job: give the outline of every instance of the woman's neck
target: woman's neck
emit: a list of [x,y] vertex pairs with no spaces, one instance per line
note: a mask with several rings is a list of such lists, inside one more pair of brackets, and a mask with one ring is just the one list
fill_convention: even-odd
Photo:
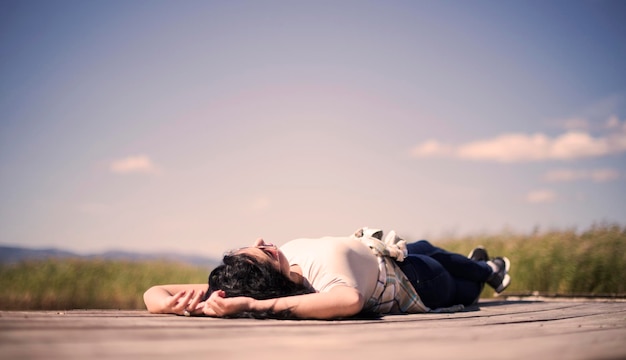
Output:
[[299,265],[291,265],[290,268],[290,276],[289,276],[291,280],[298,284],[302,284],[303,283],[302,270]]

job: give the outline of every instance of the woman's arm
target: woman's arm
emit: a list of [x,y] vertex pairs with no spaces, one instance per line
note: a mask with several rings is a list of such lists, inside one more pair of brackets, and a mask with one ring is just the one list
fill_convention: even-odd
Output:
[[246,297],[225,298],[225,292],[218,290],[213,293],[204,306],[204,313],[213,316],[221,316],[232,315],[247,311],[258,312],[270,311],[276,313],[288,310],[293,317],[315,319],[330,319],[355,315],[362,310],[366,299],[354,288],[346,286],[336,286],[327,292],[302,295],[263,300],[257,300]]
[[207,284],[170,284],[168,285],[161,285],[153,286],[144,293],[144,302],[149,312],[154,313],[160,313],[183,314],[185,310],[196,310],[207,288]]

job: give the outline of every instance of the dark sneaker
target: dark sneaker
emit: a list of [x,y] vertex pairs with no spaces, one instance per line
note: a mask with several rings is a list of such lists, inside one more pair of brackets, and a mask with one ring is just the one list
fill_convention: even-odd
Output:
[[473,249],[468,256],[471,260],[478,261],[483,261],[485,262],[489,260],[489,257],[487,252],[485,248],[484,247],[479,245],[479,246]]
[[509,285],[511,281],[510,277],[508,273],[510,269],[510,262],[508,258],[504,257],[496,257],[489,261],[489,263],[493,264],[496,269],[488,279],[486,283],[493,287],[496,293],[500,293],[506,289]]

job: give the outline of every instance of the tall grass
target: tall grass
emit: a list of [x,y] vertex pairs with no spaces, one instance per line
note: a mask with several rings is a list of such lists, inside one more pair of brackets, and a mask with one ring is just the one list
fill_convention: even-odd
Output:
[[[511,275],[512,283],[505,293],[525,293],[539,292],[544,294],[626,296],[626,228],[618,225],[600,224],[582,232],[572,230],[536,232],[529,234],[502,233],[493,235],[470,236],[436,240],[432,243],[465,255],[475,246],[484,245],[492,256],[505,255],[512,261]],[[0,310],[36,309],[144,309],[142,293],[153,284],[178,283],[205,283],[209,269],[168,262],[137,262],[94,260],[51,260],[0,266]],[[486,286],[482,297],[492,296],[493,292]]]
[[47,259],[49,260],[27,262],[11,265],[0,266],[0,310],[16,310],[25,309],[38,310],[42,309],[53,310],[90,308],[95,309],[137,309],[144,308],[142,295],[145,290],[154,284],[179,283],[205,283],[210,269],[170,262],[142,262],[68,259]]
[[[622,296],[626,295],[626,227],[609,224],[598,224],[582,232],[571,230],[536,231],[530,234],[503,233],[496,235],[485,235],[443,240],[437,244],[453,251],[467,255],[476,245],[484,245],[490,256],[504,255],[510,259],[512,264],[510,273],[512,281],[506,292],[523,294],[537,292],[548,295],[571,295]],[[489,296],[494,293],[486,286],[483,296]]]

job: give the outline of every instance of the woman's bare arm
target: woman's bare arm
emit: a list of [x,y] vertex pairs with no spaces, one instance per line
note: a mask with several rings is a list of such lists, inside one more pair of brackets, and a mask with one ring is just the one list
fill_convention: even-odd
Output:
[[346,286],[336,286],[327,292],[293,296],[263,300],[257,300],[246,297],[225,298],[225,293],[219,290],[214,292],[206,302],[204,309],[205,314],[213,316],[221,316],[232,315],[246,311],[261,312],[270,311],[277,313],[288,310],[292,316],[298,318],[321,319],[330,319],[355,315],[362,310],[366,299],[354,288]]
[[167,285],[157,285],[150,288],[144,293],[144,302],[149,312],[154,313],[168,313],[181,315],[186,310],[196,309],[201,300],[204,293],[207,289],[207,284],[169,284]]

